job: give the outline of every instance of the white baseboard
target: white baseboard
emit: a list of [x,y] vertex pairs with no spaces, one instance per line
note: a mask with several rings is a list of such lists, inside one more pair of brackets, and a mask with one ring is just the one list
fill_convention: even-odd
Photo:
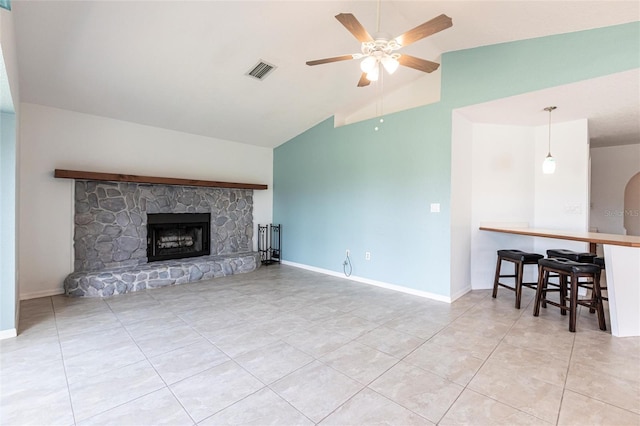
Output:
[[493,289],[493,282],[489,285],[485,284],[479,285],[474,286],[469,289],[471,290],[489,290]]
[[311,266],[283,260],[282,264],[308,270],[344,279],[392,290],[442,302],[451,303],[452,298],[432,293],[383,282],[369,279],[352,275],[348,277],[341,273]]
[[47,290],[38,291],[34,292],[20,293],[20,300],[25,300],[44,297],[48,297],[57,295],[64,294],[64,289],[51,289]]
[[16,328],[12,328],[12,329],[1,330],[0,333],[0,340],[16,337],[17,336],[17,332]]
[[451,296],[451,300],[452,302],[463,296],[472,290],[471,286],[469,286],[460,290],[456,293]]

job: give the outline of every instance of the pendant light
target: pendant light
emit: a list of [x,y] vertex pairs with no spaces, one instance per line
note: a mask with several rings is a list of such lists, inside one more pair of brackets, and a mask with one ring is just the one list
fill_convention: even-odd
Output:
[[556,167],[556,163],[555,159],[551,156],[551,112],[558,108],[555,106],[550,106],[543,109],[549,112],[548,139],[548,153],[542,165],[543,173],[546,174],[554,174]]

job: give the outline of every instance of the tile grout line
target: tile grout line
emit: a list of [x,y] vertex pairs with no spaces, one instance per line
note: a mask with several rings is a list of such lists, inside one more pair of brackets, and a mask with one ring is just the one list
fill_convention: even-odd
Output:
[[57,314],[56,312],[55,305],[53,302],[53,297],[49,297],[50,302],[53,313],[56,326],[56,334],[58,343],[60,350],[61,357],[67,390],[73,423],[75,426],[77,423],[76,416],[72,398],[71,393],[69,381],[67,374],[67,368],[64,354],[60,338],[60,334],[58,326]]
[[[421,418],[425,417],[408,408],[388,397],[379,393],[370,387],[374,382],[394,368],[402,362],[407,362],[406,359],[435,338],[440,335],[446,330],[451,328],[456,321],[466,316],[468,318],[473,316],[469,314],[481,313],[480,308],[483,303],[489,298],[489,294],[476,293],[476,295],[467,299],[459,306],[464,309],[452,309],[451,312],[455,313],[443,324],[433,329],[435,330],[429,337],[425,339],[414,334],[405,332],[404,329],[395,329],[392,325],[388,325],[393,321],[397,321],[402,315],[396,315],[390,319],[386,319],[380,323],[375,322],[376,326],[373,328],[355,336],[351,334],[346,335],[329,329],[332,334],[339,334],[349,339],[336,348],[318,355],[314,355],[293,345],[283,340],[287,336],[273,335],[276,339],[276,341],[261,346],[255,349],[251,349],[251,351],[260,349],[276,343],[280,343],[288,345],[300,352],[310,356],[311,360],[289,372],[282,377],[269,381],[260,379],[241,364],[239,363],[238,359],[250,351],[244,351],[232,357],[216,345],[215,339],[210,339],[204,336],[204,334],[195,328],[195,324],[200,317],[199,313],[190,320],[183,317],[185,312],[189,312],[186,306],[183,310],[178,303],[168,305],[164,306],[169,309],[172,315],[180,319],[182,323],[188,327],[188,329],[194,331],[199,338],[203,339],[202,344],[208,343],[222,354],[229,359],[222,362],[233,361],[235,366],[240,370],[245,372],[263,385],[258,389],[210,415],[201,421],[203,421],[241,402],[246,400],[257,393],[266,389],[276,394],[278,398],[284,402],[297,413],[313,423],[321,423],[351,402],[366,389],[382,397],[386,400],[413,413]],[[294,406],[277,392],[273,390],[272,385],[308,366],[316,361],[324,367],[328,368],[358,384],[359,389],[352,395],[336,407],[317,422],[315,422]],[[353,343],[357,343],[379,352],[390,356],[396,358],[395,362],[373,378],[368,380],[367,384],[353,378],[348,373],[344,373],[320,359],[334,352],[341,350],[345,346]],[[370,321],[352,313],[359,308],[354,308],[347,311],[343,311],[339,308],[342,304],[331,304],[331,299],[324,297],[317,298],[324,294],[332,294],[349,296],[348,292],[340,292],[340,289],[332,285],[327,286],[327,288],[317,289],[314,290],[310,283],[303,279],[298,278],[281,281],[281,276],[269,277],[265,278],[263,277],[258,280],[248,280],[240,282],[240,286],[237,290],[243,296],[249,296],[259,294],[254,292],[261,290],[259,285],[263,281],[275,280],[280,284],[286,284],[287,293],[296,290],[295,286],[289,284],[289,282],[300,281],[301,287],[297,287],[302,289],[308,303],[315,303],[316,299],[321,300],[320,305],[325,305],[338,311],[334,314],[339,316],[349,314],[366,321]],[[384,351],[381,351],[372,345],[372,340],[369,344],[356,341],[361,337],[375,330],[379,330],[385,327],[400,334],[415,337],[421,341],[417,346],[401,357],[396,357]],[[76,310],[72,304],[67,306],[60,304],[60,311],[56,310],[56,299],[49,297],[48,304],[52,307],[54,316],[54,322],[56,329],[57,344],[61,354],[67,389],[67,394],[74,424],[77,423],[76,419],[76,415],[71,397],[69,378],[67,374],[68,369],[67,365],[68,361],[64,355],[61,334],[64,336],[71,331],[75,330],[78,327],[73,327],[73,330],[66,328],[67,321],[69,321],[68,325],[72,326],[79,321],[73,319],[78,317],[73,312],[85,313],[83,309]],[[507,340],[509,335],[519,323],[523,326],[527,326],[527,321],[524,320],[527,308],[524,308],[515,319],[510,320],[507,331],[500,337],[495,345],[489,353],[484,359],[468,381],[462,386],[462,390],[452,402],[448,406],[438,421],[442,422],[444,418],[451,413],[454,406],[460,399],[461,395],[468,389],[471,392],[477,392],[469,387],[470,383],[479,375],[481,370],[484,368],[491,357],[495,355],[499,347]],[[158,369],[151,362],[152,357],[146,354],[128,329],[124,324],[122,319],[115,313],[119,306],[125,307],[126,305],[122,305],[116,304],[112,306],[108,300],[103,300],[112,314],[114,314],[116,319],[120,323],[126,334],[143,356],[145,361],[152,367],[154,372],[161,380],[165,388],[168,388],[172,396],[179,404],[181,408],[189,417],[194,424],[195,420],[172,391],[170,386],[167,381],[161,376]],[[570,371],[572,367],[572,362],[577,359],[576,356],[580,341],[576,340],[579,336],[574,335],[571,345],[571,350],[566,370],[564,382],[562,386],[563,391],[560,397],[560,403],[556,418],[556,424],[559,423],[562,406],[565,400],[564,398],[567,394],[567,385]],[[256,313],[251,311],[250,306],[243,303],[243,312],[242,318],[248,324],[259,323],[265,311],[262,309]],[[538,414],[528,413],[496,399],[478,392],[478,394],[511,408],[517,412],[527,415],[542,421],[543,420],[536,416],[544,411],[533,411]],[[286,296],[285,292],[276,290],[282,288],[275,286],[269,286],[269,301],[279,300]],[[164,302],[171,300],[164,297],[158,298],[158,296],[170,296],[170,294],[165,292],[159,292],[152,295],[150,291],[146,291],[150,298],[162,306],[166,304]],[[453,371],[436,373],[414,364],[408,363],[413,367],[426,371],[452,383],[459,385],[459,383],[453,382],[441,374],[448,374],[453,377]],[[158,390],[155,390],[112,407],[100,413],[92,415],[90,418],[109,411],[121,406],[140,399]],[[400,312],[410,306],[400,300],[393,299],[394,310]],[[192,342],[159,354],[156,356],[167,355],[198,343]],[[382,309],[386,305],[376,303],[376,299],[379,295],[384,298],[385,294],[381,293],[366,299]],[[324,327],[327,322],[331,320],[331,318],[319,320],[311,323],[310,327],[319,326]],[[201,297],[203,293],[191,291],[186,293],[175,293],[179,295]],[[612,407],[619,408],[629,413],[637,415],[634,411],[603,401],[602,402]],[[507,319],[504,312],[500,311],[495,313],[497,313],[498,323],[502,323],[503,319]],[[522,341],[523,346],[508,344],[509,346],[531,351],[526,346],[526,342]],[[366,315],[376,315],[376,310],[362,312]],[[163,349],[172,345],[161,345],[158,347],[154,344],[154,349]],[[397,327],[403,327],[402,321],[394,323]],[[419,331],[422,329],[415,329],[415,327],[404,328],[413,331]],[[419,312],[419,308],[412,308],[417,305],[412,305],[411,311]],[[185,380],[201,373],[194,373],[190,376],[180,380]],[[427,362],[426,367],[436,368],[436,366]],[[575,392],[588,398],[592,398],[591,396],[585,395],[581,392]],[[241,341],[238,350],[244,347]],[[476,319],[481,317],[485,319],[485,316],[476,316]],[[71,308],[68,312],[64,309],[68,307]],[[197,300],[194,300],[194,306],[197,305]],[[217,366],[214,366],[204,370],[206,371]],[[491,316],[486,320],[489,321],[494,316]],[[430,317],[428,313],[424,317],[426,318]],[[61,318],[66,322],[60,323]],[[304,307],[297,309],[303,311]],[[211,298],[205,298],[210,302]],[[256,303],[261,302],[257,298]],[[259,316],[255,318],[251,314]],[[182,343],[183,339],[177,339]],[[279,295],[276,299],[272,297]],[[188,290],[195,290],[195,287]],[[233,300],[237,300],[234,295]],[[92,308],[88,304],[87,308]],[[261,306],[256,306],[257,310]],[[283,330],[281,326],[278,330]],[[126,362],[127,357],[123,358]],[[592,399],[599,400],[597,397]],[[530,300],[527,306],[531,304]],[[156,314],[152,313],[154,318]],[[65,315],[60,317],[61,313]],[[377,373],[377,367],[374,371]],[[465,320],[462,325],[466,324]],[[351,358],[355,357],[354,353]],[[330,333],[326,336],[330,337]],[[296,365],[292,363],[288,365]],[[348,369],[344,371],[352,371]],[[80,421],[81,423],[87,419]],[[79,308],[84,308],[80,305]],[[371,375],[367,374],[365,377]],[[357,376],[362,374],[358,373]]]
[[[221,348],[213,341],[204,335],[187,320],[174,313],[178,317],[187,324],[186,325],[228,358],[228,360],[220,364],[216,365],[197,373],[179,380],[177,383],[195,376],[205,371],[210,370],[218,366],[230,361],[232,362],[241,369],[263,384],[261,388],[217,411],[206,417],[198,422],[196,422],[186,408],[175,394],[168,384],[167,387],[174,397],[179,403],[195,424],[199,423],[217,414],[264,389],[268,389],[288,404],[307,419],[308,417],[294,407],[285,399],[281,397],[278,393],[271,389],[269,384],[265,383],[257,377],[250,371],[245,368]],[[265,345],[255,349],[259,349],[269,345],[270,344],[265,344]],[[150,363],[155,371],[155,366],[150,362]],[[245,351],[237,356],[244,355]],[[279,341],[283,341],[278,336]],[[302,366],[297,369],[303,368],[305,366]],[[181,349],[180,347],[173,350]],[[307,365],[314,361],[310,361]],[[158,375],[162,378],[158,372]]]
[[[359,343],[372,349],[393,357],[397,359],[396,362],[367,383],[357,392],[333,410],[317,423],[320,423],[366,389],[375,393],[395,404],[420,417],[430,421],[430,420],[418,413],[398,402],[392,400],[371,388],[370,385],[399,364],[403,361],[411,354],[417,350],[438,334],[449,326],[457,319],[473,308],[476,305],[474,304],[460,314],[427,339],[415,348],[410,351],[402,357],[399,358],[364,343],[356,342],[357,338],[362,336],[355,337],[351,342]],[[384,326],[387,322],[394,321],[392,319],[380,324],[362,335],[366,335],[372,331]],[[318,360],[326,366],[361,384],[361,383],[319,360]],[[409,364],[431,374],[434,374],[448,381],[449,380],[434,373],[417,366]],[[423,338],[407,333],[394,330],[402,334],[421,339]],[[366,320],[366,318],[358,317]]]
[[558,412],[556,416],[556,425],[559,425],[560,416],[562,409],[565,393],[567,390],[566,386],[568,379],[569,375],[569,371],[571,367],[571,360],[572,360],[575,347],[576,339],[576,334],[572,332],[573,336],[570,355],[567,365],[566,373],[559,405]]
[[[568,372],[567,374],[567,380],[565,380],[565,390],[578,394],[587,398],[592,399],[627,412],[628,412],[640,417],[640,411],[636,412],[627,408],[617,405],[611,402],[606,401],[595,396],[586,394],[582,392],[575,390],[566,388],[566,383],[568,380]],[[575,341],[578,337],[577,332],[574,338],[574,344],[572,345],[572,349],[571,358],[573,358],[573,353],[575,345]],[[578,314],[582,313],[583,306],[579,306],[580,313]],[[571,365],[571,361],[568,367],[569,372]],[[596,332],[595,330],[591,331],[590,329],[589,333]]]
[[[152,364],[147,355],[142,349],[113,309],[113,307],[105,299],[105,303],[109,309],[114,315],[116,319],[120,324],[122,328],[144,357],[144,359],[155,372],[160,380],[165,384],[165,388],[169,390],[175,399],[185,412],[191,419],[194,425],[197,424],[193,418],[183,405],[181,401],[177,398],[169,386],[164,379],[159,373],[153,364]],[[89,419],[108,412],[114,409],[140,399],[160,390],[164,388],[159,388],[117,405],[94,415],[86,419]],[[137,361],[127,365],[127,367],[135,364],[141,361]]]
[[[493,400],[499,403],[510,407],[511,408],[528,415],[541,420],[544,421],[544,420],[525,412],[518,408],[504,402],[498,400],[490,396],[467,387],[468,386],[495,352],[500,345],[508,334],[513,328],[517,322],[521,319],[527,307],[525,307],[520,314],[517,319],[513,321],[509,328],[504,335],[498,342],[490,353],[483,361],[481,365],[469,380],[463,387],[463,389],[446,411],[436,424],[439,424],[446,416],[453,406],[458,400],[464,391],[468,389],[469,391],[477,393]],[[473,308],[468,309],[465,313],[471,310]],[[528,307],[531,301],[527,306]]]

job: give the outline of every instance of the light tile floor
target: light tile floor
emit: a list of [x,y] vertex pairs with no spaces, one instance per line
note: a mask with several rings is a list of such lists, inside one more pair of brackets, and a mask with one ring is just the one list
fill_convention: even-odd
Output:
[[5,425],[147,425],[241,425],[330,425],[577,424],[640,425],[640,338],[617,338],[598,330],[595,316],[581,310],[576,334],[568,332],[566,319],[550,306],[537,318],[532,317],[532,291],[525,292],[522,310],[513,309],[514,294],[503,289],[495,300],[488,291],[473,291],[451,305],[286,266],[272,265],[247,274],[103,299],[74,299],[58,296],[22,301],[19,337],[0,341],[0,424]]

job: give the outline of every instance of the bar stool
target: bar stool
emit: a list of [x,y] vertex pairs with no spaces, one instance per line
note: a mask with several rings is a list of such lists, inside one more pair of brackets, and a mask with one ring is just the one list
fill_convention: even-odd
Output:
[[[564,249],[548,249],[547,252],[547,258],[562,258],[570,260],[581,263],[593,263],[597,255],[592,253],[586,252],[578,252],[570,250]],[[582,281],[577,284],[585,288],[591,289],[592,287],[590,280],[584,281]],[[550,275],[550,278],[557,278],[559,275]],[[546,307],[544,303],[543,302],[543,307]],[[594,312],[590,310],[590,312]]]
[[[522,290],[522,285],[531,288],[536,288],[537,282],[523,282],[524,265],[537,265],[539,260],[545,256],[534,253],[529,253],[515,249],[497,250],[497,262],[492,297],[496,299],[499,285],[500,286],[516,292],[515,308],[520,309]],[[514,266],[514,274],[501,274],[502,261],[511,262]],[[500,278],[514,278],[514,284],[513,286],[500,282]]]
[[[600,330],[606,330],[606,326],[600,288],[600,267],[592,263],[581,263],[562,258],[539,259],[539,273],[533,315],[539,316],[541,304],[546,303],[560,308],[562,313],[568,310],[570,315],[569,324],[569,331],[574,333],[576,328],[577,310],[578,304],[596,310],[598,317],[598,322]],[[591,297],[587,299],[579,299],[578,294],[578,279],[587,277],[593,284],[593,292]],[[549,273],[554,273],[560,275],[560,288],[556,290],[548,290]],[[548,299],[546,293],[550,291],[560,291],[560,303]],[[569,296],[567,297],[567,286],[569,286]],[[569,306],[565,305],[568,300]]]
[[[576,252],[571,250],[561,249],[551,249],[546,251],[549,258],[564,258],[582,263],[593,263],[597,265],[602,269],[604,269],[604,258],[600,257],[593,253],[585,252]],[[593,284],[591,280],[588,279],[578,282],[579,286],[590,291],[593,297],[594,292],[593,289]],[[607,290],[607,288],[601,284],[600,289],[601,293]],[[608,297],[602,295],[602,300],[608,301]],[[595,313],[595,309],[590,308],[590,313]]]

